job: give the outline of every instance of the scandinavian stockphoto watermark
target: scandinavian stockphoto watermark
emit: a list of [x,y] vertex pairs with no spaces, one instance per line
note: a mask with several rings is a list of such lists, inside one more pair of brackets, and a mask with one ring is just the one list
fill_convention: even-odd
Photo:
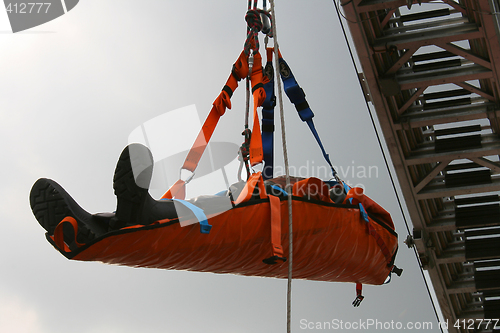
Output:
[[[364,166],[366,165],[357,165],[353,159],[350,165],[332,165],[341,179],[354,179],[358,180],[378,178],[379,176],[379,167],[375,165]],[[319,165],[314,162],[308,160],[303,165],[297,166],[291,165],[289,169],[290,174],[301,178],[315,177],[321,179],[328,179],[331,175],[331,170],[329,166],[324,163]],[[285,168],[279,165],[274,167],[274,175],[285,175]]]
[[[149,188],[153,196],[158,197],[180,179],[189,181],[186,198],[192,198],[226,192],[230,186],[238,185],[241,191],[243,184],[238,179],[238,172],[243,179],[247,178],[245,168],[240,169],[240,162],[238,158],[239,144],[228,142],[212,142],[208,144],[201,131],[202,125],[195,105],[191,105],[167,112],[145,122],[130,132],[128,143],[140,143],[148,147],[152,151],[154,165],[152,178]],[[377,166],[366,166],[358,165],[353,161],[348,165],[334,166],[340,178],[353,180],[351,187],[364,187],[362,183],[365,178],[379,178],[379,171]],[[290,175],[302,178],[315,177],[326,181],[332,177],[330,168],[324,164],[307,161],[301,166],[290,165]],[[195,142],[199,146],[206,147],[194,173],[184,169],[183,165],[187,155]],[[232,208],[231,197],[223,195],[219,195],[215,211],[210,213],[221,213]],[[315,189],[312,184],[305,195],[313,197],[323,192],[321,188]],[[284,168],[279,164],[274,167],[275,178],[285,174]],[[185,209],[181,204],[176,204],[176,209]],[[139,163],[137,168],[144,168],[143,164]],[[143,169],[139,169],[135,174],[139,175]],[[201,198],[196,203],[201,203]]]
[[391,330],[400,330],[404,329],[415,330],[428,330],[432,329],[433,323],[431,322],[410,322],[404,323],[392,320],[390,321],[380,321],[377,319],[360,319],[357,321],[346,321],[339,319],[333,319],[330,321],[309,321],[305,319],[300,319],[300,329],[305,330],[380,330],[384,331]]
[[45,0],[38,2],[34,1],[12,0],[4,0],[5,7],[13,33],[19,32],[25,30],[41,25],[65,14],[75,7],[78,4],[79,0]]
[[396,330],[421,330],[426,331],[434,329],[448,329],[452,327],[459,329],[467,329],[472,330],[480,328],[486,330],[500,328],[499,323],[499,319],[465,319],[457,320],[452,323],[446,320],[446,321],[435,323],[428,321],[403,322],[391,320],[389,321],[384,321],[376,319],[360,319],[356,321],[346,321],[339,319],[333,319],[329,321],[310,321],[306,319],[301,319],[299,322],[299,326],[301,330],[307,330],[311,331],[316,330],[340,330],[344,331],[355,330],[368,330],[372,331],[377,330],[383,331]]

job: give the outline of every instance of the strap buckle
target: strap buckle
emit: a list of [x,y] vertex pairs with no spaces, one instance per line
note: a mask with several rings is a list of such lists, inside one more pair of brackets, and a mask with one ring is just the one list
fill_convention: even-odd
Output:
[[362,284],[360,283],[356,283],[356,294],[357,294],[355,299],[352,303],[353,306],[355,307],[359,307],[359,306],[364,298],[364,297],[362,294]]
[[270,265],[274,265],[278,263],[278,260],[282,261],[283,263],[287,261],[287,258],[285,257],[283,257],[275,255],[268,258],[262,260],[263,263]]

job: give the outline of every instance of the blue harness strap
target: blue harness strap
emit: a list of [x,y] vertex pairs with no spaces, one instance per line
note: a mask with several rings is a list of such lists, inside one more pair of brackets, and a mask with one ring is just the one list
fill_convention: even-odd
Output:
[[304,122],[306,122],[318,144],[326,161],[330,167],[334,177],[336,176],[336,172],[324,147],[318,134],[313,121],[314,114],[306,100],[304,91],[297,82],[290,68],[284,59],[280,57],[279,61],[280,67],[280,73],[284,86],[284,90],[289,99],[295,106],[300,118]]
[[180,203],[193,212],[200,225],[200,232],[204,234],[209,234],[210,230],[211,230],[212,226],[208,224],[208,220],[203,210],[187,201],[178,199],[163,199],[166,200],[170,200],[175,201]]
[[360,214],[365,221],[365,222],[369,223],[368,215],[363,205],[361,204],[363,203],[359,203]]
[[272,188],[280,192],[285,196],[288,196],[288,194],[285,190],[280,187],[276,185],[271,185]]
[[268,59],[263,74],[267,76],[269,80],[264,86],[266,97],[262,105],[262,140],[264,163],[264,167],[262,173],[263,179],[265,180],[273,178],[273,164],[274,146],[273,139],[275,126],[274,125],[274,108],[276,104],[276,99],[274,91],[275,90],[274,81],[274,68],[272,64],[272,58]]

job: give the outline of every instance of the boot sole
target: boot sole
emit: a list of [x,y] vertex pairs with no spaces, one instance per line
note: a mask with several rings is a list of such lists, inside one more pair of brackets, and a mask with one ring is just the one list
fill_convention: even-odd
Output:
[[70,216],[77,220],[79,227],[79,234],[83,234],[87,237],[90,230],[94,235],[102,235],[106,230],[105,226],[101,226],[93,219],[92,215],[79,206],[73,198],[56,182],[50,179],[42,178],[36,181],[31,190],[30,195],[30,206],[35,217],[41,226],[46,230],[49,235],[53,235],[55,228],[65,217]]

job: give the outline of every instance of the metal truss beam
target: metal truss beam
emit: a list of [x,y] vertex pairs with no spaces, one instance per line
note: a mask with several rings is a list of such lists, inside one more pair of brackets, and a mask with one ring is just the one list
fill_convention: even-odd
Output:
[[[494,239],[488,238],[483,242],[475,240],[471,235],[494,236],[491,225],[500,225],[500,206],[492,193],[500,193],[500,120],[500,95],[499,88],[500,68],[500,43],[494,13],[499,12],[496,0],[449,0],[435,1],[389,0],[340,0],[363,72],[359,74],[375,110],[387,145],[414,228],[413,238],[422,267],[428,270],[443,316],[451,323],[463,318],[483,318],[494,313],[496,304],[486,302],[477,287],[478,279],[486,279],[490,294],[500,296],[500,281],[496,282],[497,273],[477,273],[474,267],[486,258],[493,260],[500,259],[500,250],[496,248]],[[449,332],[470,332],[465,328],[449,327]],[[469,225],[475,229],[473,233],[467,229]]]

